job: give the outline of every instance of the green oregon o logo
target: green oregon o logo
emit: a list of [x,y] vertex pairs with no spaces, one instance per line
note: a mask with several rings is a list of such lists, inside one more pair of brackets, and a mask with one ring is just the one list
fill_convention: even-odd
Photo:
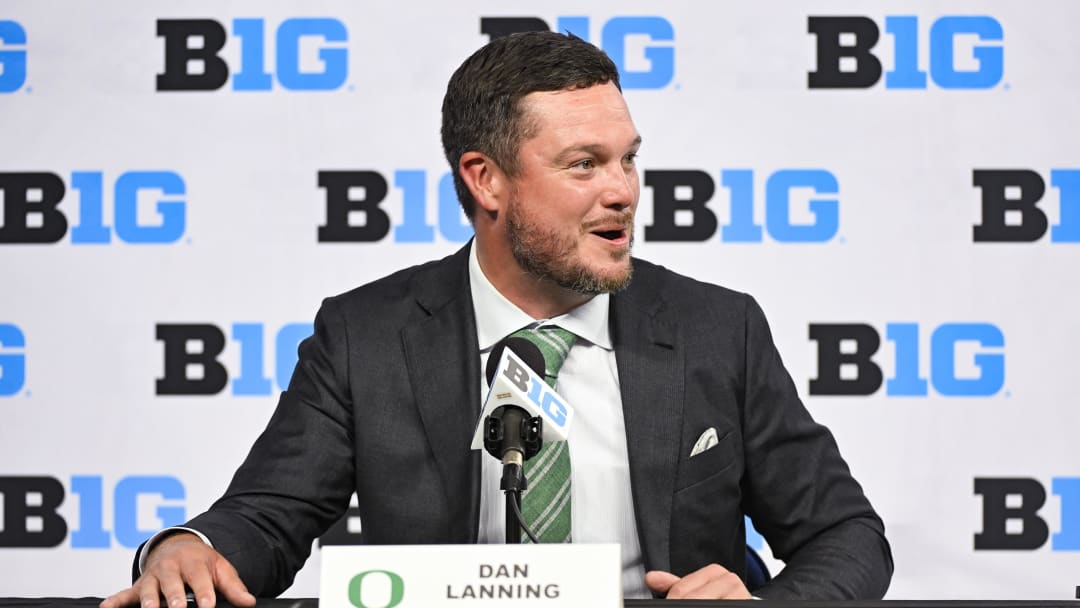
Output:
[[[402,578],[397,574],[393,572],[384,570],[369,570],[357,574],[350,581],[348,587],[348,594],[349,602],[357,608],[393,608],[401,603],[404,593],[404,583]],[[387,603],[381,606],[368,606],[362,600],[362,596],[361,591],[364,578],[372,574],[381,574],[386,576],[389,582],[391,591],[389,599]]]

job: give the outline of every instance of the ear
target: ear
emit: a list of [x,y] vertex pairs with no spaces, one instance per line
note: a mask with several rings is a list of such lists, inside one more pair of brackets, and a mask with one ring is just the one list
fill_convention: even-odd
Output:
[[471,151],[463,154],[459,161],[459,172],[463,180],[469,189],[478,207],[477,211],[484,211],[490,214],[496,214],[503,204],[508,186],[508,180],[505,174],[491,158],[479,152]]

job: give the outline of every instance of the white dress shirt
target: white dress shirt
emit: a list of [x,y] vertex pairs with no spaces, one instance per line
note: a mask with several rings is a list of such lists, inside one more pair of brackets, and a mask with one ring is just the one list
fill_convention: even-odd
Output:
[[[511,333],[528,326],[556,325],[579,336],[558,373],[556,390],[574,409],[574,421],[569,433],[571,468],[571,491],[572,543],[617,543],[621,544],[623,593],[625,598],[651,598],[650,593],[644,583],[644,564],[636,527],[631,490],[627,444],[616,362],[608,324],[610,295],[602,293],[569,313],[538,322],[504,297],[488,280],[480,268],[474,243],[470,252],[470,283],[483,371],[493,346]],[[479,538],[480,543],[501,543],[505,541],[505,498],[499,487],[502,470],[500,460],[483,454]],[[481,396],[487,393],[486,381],[481,373]]]

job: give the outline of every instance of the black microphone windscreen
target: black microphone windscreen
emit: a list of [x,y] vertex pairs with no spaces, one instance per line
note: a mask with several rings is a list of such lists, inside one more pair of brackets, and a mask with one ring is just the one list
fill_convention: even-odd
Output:
[[501,358],[505,348],[509,348],[538,375],[545,376],[546,368],[544,357],[538,346],[528,339],[520,337],[507,337],[497,343],[492,349],[485,368],[485,375],[488,385],[490,386],[497,370],[498,363]]

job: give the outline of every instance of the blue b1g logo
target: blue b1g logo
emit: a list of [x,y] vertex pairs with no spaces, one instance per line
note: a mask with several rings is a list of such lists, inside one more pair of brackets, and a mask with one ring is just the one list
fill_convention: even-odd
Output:
[[26,363],[25,355],[23,351],[26,345],[26,339],[24,334],[18,326],[8,323],[0,323],[0,397],[12,396],[21,391],[25,383]]
[[[674,29],[667,19],[657,16],[616,16],[607,20],[600,29],[600,41],[598,45],[607,53],[619,70],[622,89],[660,89],[670,84],[674,77],[675,39]],[[515,33],[530,31],[547,31],[568,32],[587,41],[592,41],[590,17],[585,16],[559,16],[556,22],[556,27],[553,31],[546,21],[538,17],[481,17],[481,33],[493,39]],[[646,41],[640,51],[635,52],[631,42],[637,40]]]
[[27,41],[26,31],[18,22],[7,20],[0,20],[0,93],[10,93],[18,90],[25,84],[27,73],[27,52],[25,48]]
[[[991,16],[943,16],[933,21],[929,28],[929,80],[942,89],[989,89],[1001,82],[1004,68],[1003,27]],[[808,88],[870,88],[882,78],[882,57],[872,51],[881,36],[879,27],[872,19],[862,16],[809,16],[808,31],[816,37],[816,69],[808,75]],[[885,16],[884,31],[893,38],[893,69],[885,74],[885,89],[926,89],[928,72],[920,67],[919,45],[920,23],[917,15]],[[978,40],[970,50],[970,57],[956,57],[957,41],[971,37]]]

